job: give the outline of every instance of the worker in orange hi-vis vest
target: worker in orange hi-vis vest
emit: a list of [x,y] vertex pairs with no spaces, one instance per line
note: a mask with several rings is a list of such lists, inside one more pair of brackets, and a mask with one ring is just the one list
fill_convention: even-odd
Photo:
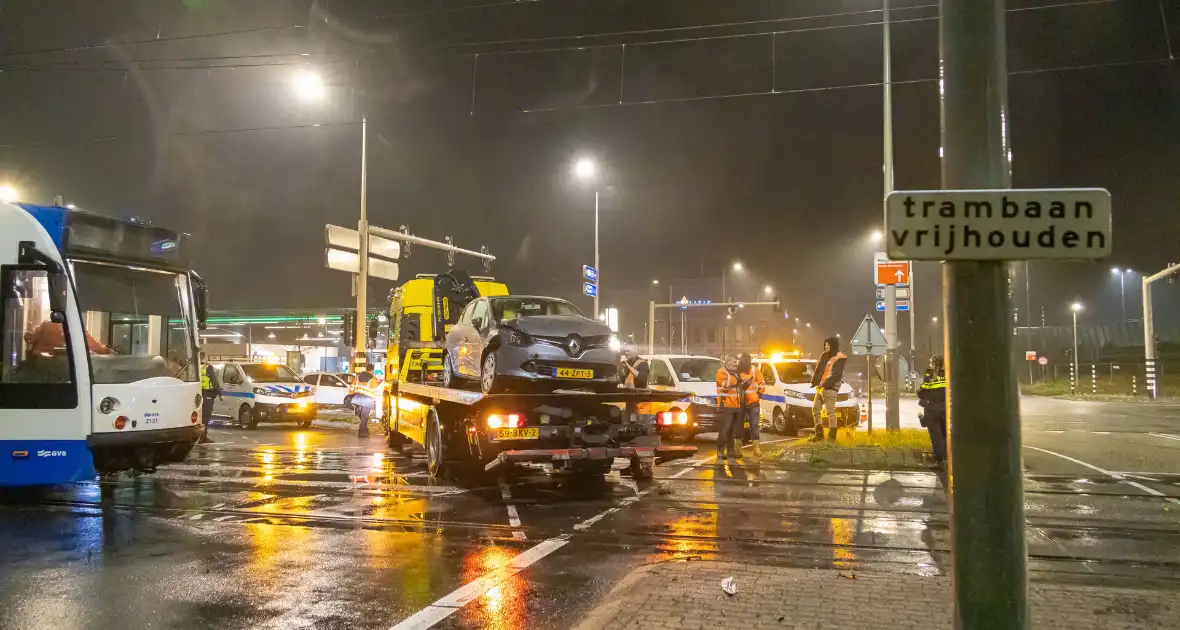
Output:
[[[766,388],[766,383],[760,371],[753,366],[751,354],[743,353],[739,359],[738,366],[739,386],[742,396],[742,412],[738,426],[735,430],[735,441],[739,450],[743,436],[751,440],[755,456],[759,458],[763,455],[760,449],[760,417],[761,413],[760,402]],[[745,429],[744,436],[742,432],[743,424]]]
[[740,449],[735,447],[735,439],[741,426],[742,396],[739,390],[741,382],[738,367],[738,359],[734,355],[725,358],[725,365],[716,373],[716,387],[718,403],[721,412],[718,422],[717,459],[737,459],[741,457]]
[[830,337],[824,341],[824,352],[818,360],[811,383],[816,389],[813,406],[813,419],[815,426],[815,435],[811,438],[815,441],[824,440],[823,413],[827,414],[829,426],[828,440],[835,441],[837,437],[838,421],[836,406],[838,392],[843,380],[843,371],[847,356],[840,351],[839,337]]

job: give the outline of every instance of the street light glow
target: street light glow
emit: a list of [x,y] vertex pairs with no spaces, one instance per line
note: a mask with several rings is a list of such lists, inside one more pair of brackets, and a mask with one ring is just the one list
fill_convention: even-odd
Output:
[[588,158],[582,158],[577,160],[574,167],[574,173],[577,178],[584,180],[588,180],[594,178],[597,173],[597,167],[594,161]]
[[296,73],[292,80],[294,90],[299,97],[309,100],[320,100],[326,93],[326,87],[322,79],[317,73],[307,70],[303,70]]
[[939,320],[940,319],[936,316],[931,318],[932,323],[937,324]]
[[653,285],[659,285],[659,280],[657,279],[653,279],[652,282]]
[[883,233],[879,230],[875,230],[871,233],[870,238],[873,243],[879,243],[883,238]]
[[771,285],[766,285],[764,288],[764,293],[769,296],[773,293],[773,289]]
[[1117,267],[1115,267],[1111,269],[1111,273],[1117,275],[1122,273],[1122,271]]
[[1071,304],[1071,310],[1075,312],[1079,312],[1083,310],[1083,305],[1079,302],[1075,302]]
[[741,262],[739,260],[738,262],[734,262],[732,265],[732,269],[737,272],[741,272],[744,268]]
[[0,185],[0,201],[7,203],[11,203],[16,201],[19,199],[20,195],[16,188],[10,185]]

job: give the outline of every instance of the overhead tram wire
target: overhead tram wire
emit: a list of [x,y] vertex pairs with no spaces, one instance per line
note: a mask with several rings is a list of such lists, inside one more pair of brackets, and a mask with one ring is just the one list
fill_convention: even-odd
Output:
[[[596,104],[520,110],[520,114],[528,114],[671,104],[717,101],[764,96],[781,96],[882,87],[882,82],[863,83],[809,88],[784,89],[742,93],[627,101],[619,103]],[[363,124],[360,121],[340,121],[333,122],[236,128],[170,132],[119,136],[105,136],[26,143],[0,144],[0,149],[34,148],[80,144],[91,142],[107,142],[150,139],[160,137],[185,137],[273,131],[283,131],[340,127]],[[1143,66],[1178,62],[1173,59],[1153,59],[1133,62],[1115,62],[1012,71],[1008,75],[1013,76],[1055,72],[1080,71],[1113,67]],[[905,80],[892,80],[893,85],[937,84],[936,78]],[[369,124],[380,125],[389,121],[369,120]]]
[[34,65],[0,66],[0,73],[11,72],[116,72],[121,73],[134,71],[139,72],[156,71],[198,70],[253,68],[272,67],[315,66],[352,63],[345,60],[326,60],[324,61],[303,61],[225,64],[183,65],[164,66],[149,65],[126,67],[45,67]]
[[[202,56],[198,57],[172,57],[141,59],[80,60],[70,61],[20,62],[13,62],[17,65],[56,66],[89,65],[116,64],[137,64],[179,62],[215,61],[242,59],[251,59],[322,56],[332,54],[327,52],[302,52],[234,55]],[[0,69],[7,67],[0,64]]]

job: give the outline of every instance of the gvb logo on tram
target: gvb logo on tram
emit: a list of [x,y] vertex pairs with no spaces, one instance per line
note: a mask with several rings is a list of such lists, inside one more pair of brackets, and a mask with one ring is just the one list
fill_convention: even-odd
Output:
[[64,207],[0,203],[0,486],[24,486],[96,480],[97,476],[127,470],[151,472],[161,465],[184,461],[201,434],[200,415],[201,402],[197,332],[206,318],[207,291],[199,276],[189,268],[187,235],[148,225]]

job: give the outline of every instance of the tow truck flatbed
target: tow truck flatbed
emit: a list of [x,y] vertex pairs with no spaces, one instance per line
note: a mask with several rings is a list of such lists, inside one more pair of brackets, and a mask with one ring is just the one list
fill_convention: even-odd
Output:
[[669,402],[690,397],[685,392],[625,389],[599,393],[563,389],[548,393],[485,393],[424,383],[401,381],[391,383],[391,417],[390,446],[396,448],[410,440],[426,448],[430,473],[437,474],[447,467],[462,464],[472,465],[481,472],[492,472],[524,462],[551,464],[554,470],[599,474],[608,472],[615,457],[631,459],[631,472],[637,478],[651,478],[653,464],[694,456],[698,452],[695,446],[666,446],[660,442],[661,425],[677,420],[641,413],[644,403]]

